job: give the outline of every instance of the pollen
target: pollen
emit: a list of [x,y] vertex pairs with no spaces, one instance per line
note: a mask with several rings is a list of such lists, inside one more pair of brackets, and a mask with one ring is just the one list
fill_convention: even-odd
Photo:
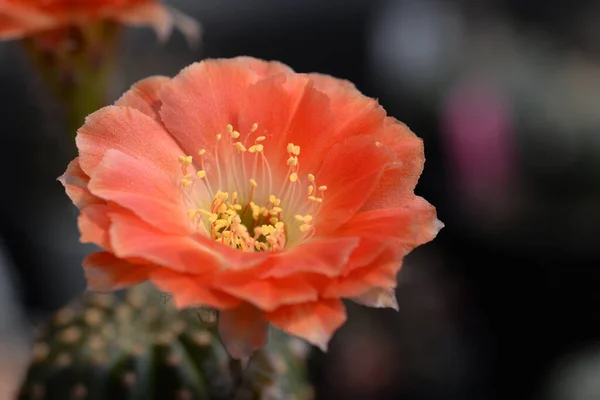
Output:
[[183,166],[187,166],[191,165],[193,160],[192,157],[193,156],[185,156],[181,155],[183,156],[179,156],[179,161]]

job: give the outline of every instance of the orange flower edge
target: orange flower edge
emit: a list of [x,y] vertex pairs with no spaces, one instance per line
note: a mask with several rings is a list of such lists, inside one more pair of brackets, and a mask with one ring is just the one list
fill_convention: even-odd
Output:
[[87,0],[83,1],[61,0],[1,0],[0,5],[0,40],[7,40],[18,39],[46,32],[51,32],[71,26],[85,26],[91,23],[106,20],[131,25],[147,25],[153,27],[162,41],[166,40],[174,28],[179,29],[192,44],[198,40],[200,33],[199,25],[195,20],[176,10],[163,6],[158,0]]
[[224,344],[233,357],[244,358],[264,343],[269,323],[325,349],[333,333],[346,321],[343,299],[352,299],[367,306],[397,308],[393,290],[403,257],[414,248],[433,239],[443,225],[436,217],[435,207],[413,193],[424,164],[423,142],[401,123],[388,116],[375,100],[365,97],[351,83],[319,74],[298,74],[283,64],[244,57],[208,60],[188,66],[174,78],[150,77],[136,84],[114,104],[90,115],[76,137],[79,154],[59,179],[81,213],[79,219],[82,243],[95,243],[106,251],[90,255],[83,263],[90,290],[114,290],[148,280],[172,295],[177,307],[209,306],[221,310],[220,331]]

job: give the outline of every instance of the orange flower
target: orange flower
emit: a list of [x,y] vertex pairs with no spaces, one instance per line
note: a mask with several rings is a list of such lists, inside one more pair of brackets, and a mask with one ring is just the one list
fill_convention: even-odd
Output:
[[179,28],[188,38],[192,39],[198,36],[198,26],[194,20],[177,11],[163,6],[156,0],[0,0],[0,39],[17,39],[39,33],[72,26],[84,26],[92,22],[103,20],[135,25],[149,25],[155,28],[161,39],[165,39],[174,27]]
[[325,349],[332,335],[347,318],[341,299],[346,298],[374,307],[397,307],[393,291],[403,257],[415,247],[433,239],[442,226],[432,205],[412,193],[424,164],[422,141],[401,123],[387,116],[377,102],[360,94],[351,83],[320,74],[299,74],[279,63],[244,57],[232,59],[212,60],[190,65],[174,78],[152,77],[139,82],[114,105],[90,115],[76,137],[79,154],[60,179],[81,213],[79,220],[82,243],[95,243],[107,251],[89,255],[84,264],[90,290],[109,291],[148,280],[172,296],[178,307],[210,306],[220,310],[221,337],[233,358],[245,357],[264,343],[269,323]]

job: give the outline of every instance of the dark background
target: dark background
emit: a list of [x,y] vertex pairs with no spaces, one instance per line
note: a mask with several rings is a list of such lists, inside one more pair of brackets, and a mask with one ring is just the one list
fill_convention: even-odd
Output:
[[[399,275],[398,296],[400,312],[350,306],[350,320],[336,335],[327,356],[315,350],[310,367],[318,399],[600,399],[600,234],[600,4],[596,1],[490,0],[457,1],[411,0],[378,1],[374,0],[178,0],[171,4],[198,19],[204,27],[202,46],[191,52],[179,33],[166,44],[159,45],[150,30],[129,28],[121,43],[118,75],[112,90],[114,100],[137,79],[154,74],[173,75],[190,63],[204,58],[246,55],[282,61],[299,72],[320,72],[351,80],[363,93],[378,98],[389,114],[407,123],[425,142],[427,165],[416,191],[438,208],[439,217],[446,225],[435,241],[412,252]],[[15,364],[0,373],[6,377],[15,370],[30,328],[82,291],[85,287],[80,261],[91,248],[79,245],[75,209],[56,180],[71,158],[60,108],[42,85],[18,43],[4,43],[0,45],[0,236],[0,358]]]

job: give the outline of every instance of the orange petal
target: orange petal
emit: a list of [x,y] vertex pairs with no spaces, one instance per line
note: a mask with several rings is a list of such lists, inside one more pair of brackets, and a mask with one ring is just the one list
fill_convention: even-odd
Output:
[[157,93],[164,83],[168,82],[170,78],[162,76],[154,76],[141,80],[136,83],[115,102],[115,106],[129,107],[134,108],[154,119],[158,122],[162,123],[159,115],[159,111],[162,103],[158,97]]
[[227,293],[250,303],[262,310],[267,311],[271,311],[283,305],[295,304],[310,301],[315,301],[318,297],[318,293],[315,288],[299,277],[293,277],[277,279],[260,279],[257,277],[240,276],[244,274],[228,275],[226,279],[220,278],[217,273],[213,281],[214,286]]
[[114,207],[103,204],[98,204],[94,205],[90,205],[82,210],[78,218],[78,226],[81,233],[80,241],[83,243],[93,243],[107,250],[111,250],[110,239],[108,231],[110,227],[110,220],[108,214],[109,211],[115,211]]
[[384,289],[396,287],[397,281],[397,274],[401,267],[403,256],[407,253],[403,248],[392,244],[379,254],[379,255],[371,264],[350,270],[345,276],[332,280],[328,284],[326,288],[322,290],[322,295],[327,298],[353,298],[361,295],[374,288],[384,288]]
[[160,41],[164,42],[168,39],[172,32],[173,28],[179,28],[191,45],[197,44],[200,36],[200,27],[198,22],[192,18],[158,3],[151,2],[127,7],[115,8],[113,18],[123,23],[133,25],[148,25],[153,27]]
[[233,273],[256,266],[268,258],[268,254],[264,252],[249,253],[240,251],[201,235],[186,236],[169,234],[165,234],[134,216],[121,213],[110,213],[111,225],[109,232],[114,251],[118,256],[128,258],[137,257],[164,267],[183,272],[198,274],[224,269]]
[[328,144],[332,144],[349,137],[363,134],[374,133],[381,130],[386,114],[385,110],[380,106],[377,100],[362,95],[352,83],[346,80],[338,79],[327,75],[312,73],[308,75],[313,82],[316,89],[326,94],[329,99],[329,107],[332,113],[335,117],[332,122],[329,132]]
[[160,111],[161,117],[165,125],[171,133],[189,154],[196,154],[202,148],[212,148],[216,141],[216,135],[225,132],[227,124],[237,124],[240,106],[245,97],[247,88],[259,79],[274,73],[291,71],[287,67],[275,62],[267,62],[248,57],[239,57],[232,59],[224,59],[206,60],[192,65],[184,69],[159,91],[159,97],[163,103]]
[[399,162],[391,168],[386,169],[373,193],[364,205],[362,210],[368,210],[400,206],[412,199],[414,189],[423,170],[424,160],[423,141],[412,133],[406,125],[392,118],[388,117],[382,130],[376,136],[378,141],[395,152]]
[[83,266],[88,284],[88,290],[104,292],[119,290],[123,288],[143,282],[148,280],[149,273],[153,270],[153,266],[132,264],[117,257],[107,252],[99,252],[88,255],[83,262]]
[[103,108],[87,117],[84,126],[79,129],[76,141],[80,154],[79,159],[81,168],[88,176],[92,176],[96,167],[101,161],[108,149],[118,150],[134,158],[141,160],[147,160],[163,171],[174,180],[180,178],[181,168],[177,158],[184,154],[171,136],[164,129],[160,124],[140,111],[127,107],[109,106]]
[[314,273],[331,277],[340,275],[352,252],[359,245],[359,239],[354,237],[344,237],[342,238],[329,238],[317,239],[299,244],[283,252],[276,254],[270,258],[271,268],[261,277],[271,277],[280,278],[304,272]]
[[391,240],[404,248],[407,252],[420,245],[433,240],[443,225],[437,218],[435,208],[422,198],[414,195],[412,200],[406,202],[403,207],[359,212],[349,221],[336,231],[336,235],[361,237],[361,242],[358,248],[352,255],[349,264],[360,266],[366,264],[365,260],[370,261],[370,257],[383,245],[390,244]]
[[92,204],[103,204],[104,201],[91,194],[87,188],[90,177],[83,172],[80,166],[78,157],[69,163],[69,164],[64,174],[58,178],[58,179],[64,187],[67,194],[74,204],[80,209]]
[[378,182],[384,170],[395,161],[395,154],[389,149],[375,141],[373,137],[365,135],[351,137],[342,144],[337,144],[330,149],[324,162],[321,171],[317,174],[316,183],[328,187],[315,224],[317,234],[323,235],[333,231],[339,226],[349,220],[363,205],[367,201]]
[[242,301],[206,285],[210,278],[204,275],[194,275],[184,274],[163,268],[156,268],[150,275],[150,279],[160,290],[172,295],[177,308],[198,307],[208,306],[220,309],[225,309],[237,307]]
[[373,288],[359,296],[352,298],[356,303],[376,308],[391,308],[398,311],[399,309],[394,288]]
[[192,227],[189,219],[186,214],[186,209],[178,182],[174,181],[155,165],[144,159],[136,159],[117,150],[109,149],[96,168],[88,186],[89,190],[95,195],[105,200],[114,202],[128,209],[153,226],[165,232],[184,235],[192,233]]
[[314,173],[326,150],[322,138],[327,136],[334,118],[329,110],[328,97],[314,88],[312,82],[307,75],[299,74],[290,75],[280,74],[259,81],[247,91],[242,107],[240,124],[243,132],[247,131],[254,122],[258,123],[258,132],[266,137],[265,146],[265,153],[273,169],[287,170],[286,161],[288,157],[285,147],[291,142],[303,149],[300,158],[303,170]]
[[343,304],[339,299],[322,300],[314,302],[297,305],[285,306],[266,314],[267,320],[279,328],[288,333],[302,338],[326,351],[331,337],[335,332],[346,320],[346,312]]
[[219,313],[219,319],[218,324],[219,334],[224,346],[232,358],[247,361],[254,351],[263,346],[266,342],[268,331],[268,322],[266,321],[262,312],[256,308],[248,304],[244,304],[232,310],[224,310]]

